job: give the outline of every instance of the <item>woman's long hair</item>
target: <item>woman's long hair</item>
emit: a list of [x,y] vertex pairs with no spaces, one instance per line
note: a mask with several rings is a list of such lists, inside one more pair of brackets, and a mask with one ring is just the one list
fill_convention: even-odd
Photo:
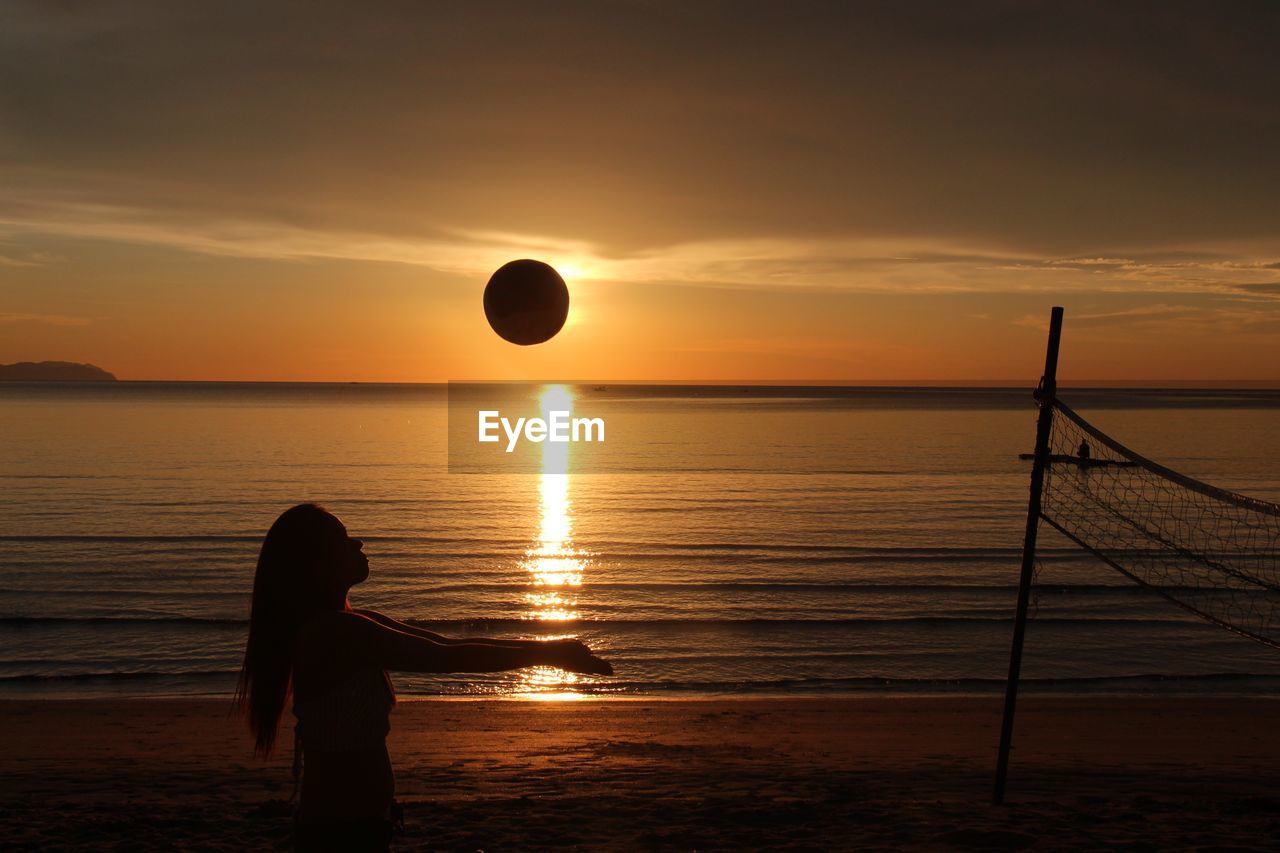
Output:
[[342,529],[339,521],[322,507],[308,503],[291,507],[273,523],[263,542],[256,567],[248,641],[236,693],[236,705],[247,714],[250,728],[255,737],[255,752],[264,757],[270,754],[276,742],[280,719],[292,688],[295,640],[299,628],[309,617],[329,606],[321,568]]

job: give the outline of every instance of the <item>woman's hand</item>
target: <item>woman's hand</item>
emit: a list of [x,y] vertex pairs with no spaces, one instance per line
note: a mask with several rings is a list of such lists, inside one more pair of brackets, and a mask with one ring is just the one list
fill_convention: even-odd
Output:
[[613,669],[610,663],[598,657],[583,643],[577,639],[563,639],[544,642],[548,656],[547,664],[577,673],[596,675],[613,675]]

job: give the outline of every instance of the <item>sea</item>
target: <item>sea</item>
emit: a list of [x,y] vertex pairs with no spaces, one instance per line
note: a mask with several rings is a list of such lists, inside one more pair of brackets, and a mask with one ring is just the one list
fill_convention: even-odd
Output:
[[[230,696],[243,655],[256,557],[265,532],[279,513],[298,502],[321,502],[365,542],[372,575],[350,593],[352,604],[452,636],[580,637],[615,665],[613,677],[577,676],[546,668],[491,675],[394,673],[399,695],[549,698],[896,694],[994,694],[1004,690],[1027,513],[1030,463],[1018,457],[1033,447],[1037,408],[1027,387],[980,388],[545,384],[545,392],[606,423],[607,459],[572,444],[535,473],[451,465],[449,421],[469,412],[447,385],[280,383],[7,383],[0,383],[0,697]],[[1041,532],[1022,672],[1024,691],[1046,693],[1280,695],[1280,653],[1196,618],[1124,577],[1045,526]],[[1268,501],[1280,502],[1280,392],[1267,390],[1066,388],[1061,395],[1075,410],[1134,451],[1188,476]]]

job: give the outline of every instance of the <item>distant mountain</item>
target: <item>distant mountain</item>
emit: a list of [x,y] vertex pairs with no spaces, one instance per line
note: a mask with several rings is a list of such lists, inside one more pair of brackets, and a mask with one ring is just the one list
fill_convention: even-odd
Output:
[[58,361],[45,361],[43,362],[20,362],[6,365],[0,364],[0,381],[117,381],[113,374],[93,365]]

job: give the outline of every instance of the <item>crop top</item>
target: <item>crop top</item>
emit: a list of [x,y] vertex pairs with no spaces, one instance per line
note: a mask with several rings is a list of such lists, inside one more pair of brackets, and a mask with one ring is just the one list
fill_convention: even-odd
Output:
[[370,668],[356,671],[321,695],[307,699],[294,698],[293,713],[297,720],[296,733],[303,750],[311,752],[347,752],[381,748],[390,729],[388,717],[396,697],[390,680],[384,670]]

